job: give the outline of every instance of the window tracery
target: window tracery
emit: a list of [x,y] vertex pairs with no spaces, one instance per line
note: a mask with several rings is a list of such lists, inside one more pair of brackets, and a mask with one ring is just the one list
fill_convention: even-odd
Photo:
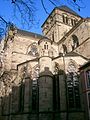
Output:
[[79,87],[79,82],[78,77],[77,68],[74,62],[72,61],[70,61],[70,62],[67,69],[67,88],[68,98],[68,102],[69,108],[80,108],[80,100]]
[[37,81],[39,76],[39,65],[38,64],[33,67],[32,81],[32,110],[35,111],[37,110],[37,99],[38,91],[37,87],[38,85]]
[[38,64],[34,66],[33,69],[32,75],[32,79],[35,80],[39,77],[39,69],[40,69]]
[[20,75],[21,81],[24,79],[27,73],[27,67],[26,66],[22,66],[20,70]]
[[38,56],[38,52],[37,43],[33,42],[35,43],[30,44],[30,47],[29,45],[27,53],[32,56]]
[[87,87],[90,87],[90,69],[86,71],[86,77],[87,83]]

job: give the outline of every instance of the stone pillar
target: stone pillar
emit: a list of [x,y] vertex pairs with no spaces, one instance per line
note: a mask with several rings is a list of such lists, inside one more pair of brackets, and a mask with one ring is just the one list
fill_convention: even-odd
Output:
[[25,90],[24,93],[25,91],[24,96],[24,112],[30,112],[32,109],[32,88],[31,90],[32,86],[32,82],[30,77],[26,77],[28,78],[25,78],[25,84],[24,82],[25,86]]
[[14,113],[20,112],[19,111],[19,96],[20,98],[19,94],[20,90],[19,86],[14,86],[12,87],[12,91],[11,100],[12,108],[11,112]]
[[49,70],[48,68],[45,68],[44,72],[40,73],[40,76],[38,80],[39,91],[38,96],[39,94],[38,98],[39,96],[39,112],[43,114],[39,114],[39,120],[46,120],[51,119],[52,115],[47,113],[52,112],[53,108],[53,81],[52,74]]
[[64,71],[60,70],[62,71],[59,71],[59,76],[58,74],[59,78],[59,88],[60,102],[60,116],[61,120],[67,120],[67,114],[68,116],[67,111],[67,99],[66,95],[67,97],[66,89],[65,76],[65,75]]

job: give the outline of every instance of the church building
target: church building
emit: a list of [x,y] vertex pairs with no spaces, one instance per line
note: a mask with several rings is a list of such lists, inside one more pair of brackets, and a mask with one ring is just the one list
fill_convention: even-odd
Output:
[[80,68],[90,60],[90,18],[83,18],[74,11],[66,6],[61,6],[53,9],[53,10],[45,21],[42,26],[42,31],[43,35],[22,30],[18,29],[17,27],[12,24],[8,27],[8,31],[6,35],[3,39],[0,44],[0,120],[90,120],[90,108],[89,104],[90,100],[87,99],[87,104],[88,108],[86,112],[85,96],[83,92],[82,80],[80,76]]

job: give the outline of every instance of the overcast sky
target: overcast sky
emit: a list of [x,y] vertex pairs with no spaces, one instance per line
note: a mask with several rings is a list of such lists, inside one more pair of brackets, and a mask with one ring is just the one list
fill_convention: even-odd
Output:
[[[18,20],[16,20],[13,18],[13,14],[12,5],[8,2],[6,2],[11,0],[0,0],[0,15],[3,16],[6,21],[10,21],[14,23],[18,28],[28,30],[27,28],[23,28]],[[42,8],[40,0],[33,0],[36,1],[36,4],[35,4],[37,8],[37,12],[36,10],[35,15],[36,22],[34,23],[35,25],[31,26],[33,27],[29,29],[29,31],[41,34],[41,26],[45,20],[48,16],[43,9],[43,6]],[[66,5],[75,11],[80,15],[83,17],[90,17],[90,0],[82,0],[84,3],[85,4],[81,6],[83,6],[86,8],[83,8],[79,11],[75,8],[65,2],[67,0],[61,0],[60,5]],[[50,13],[54,7],[54,6],[49,3],[48,0],[45,0],[46,4],[45,2],[47,9],[48,7],[48,12]],[[19,16],[18,17],[19,19]]]

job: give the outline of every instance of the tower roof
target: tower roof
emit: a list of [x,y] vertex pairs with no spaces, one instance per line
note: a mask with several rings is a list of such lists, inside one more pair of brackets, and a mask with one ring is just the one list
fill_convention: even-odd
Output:
[[57,7],[54,8],[47,18],[44,22],[41,27],[43,27],[43,26],[47,20],[53,12],[54,11],[56,10],[54,9],[60,9],[58,10],[64,11],[68,13],[72,14],[76,16],[81,17],[81,16],[70,8],[64,5]]
[[68,7],[64,5],[63,5],[56,8],[60,8],[59,9],[72,14],[77,16],[81,16],[79,15],[74,11]]

